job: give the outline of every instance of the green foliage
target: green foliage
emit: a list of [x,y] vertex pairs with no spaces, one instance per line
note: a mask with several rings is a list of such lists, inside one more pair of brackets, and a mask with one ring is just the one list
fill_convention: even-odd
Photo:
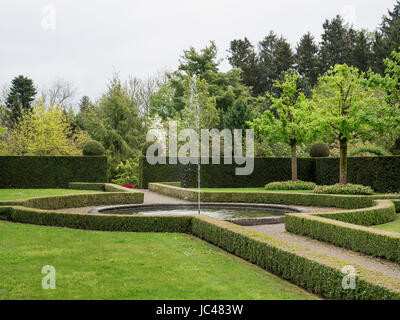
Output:
[[10,129],[18,122],[18,120],[23,114],[32,110],[32,103],[36,94],[37,93],[32,80],[21,75],[12,80],[10,90],[6,99],[7,119],[7,124]]
[[68,187],[68,183],[74,181],[103,182],[107,181],[107,159],[104,157],[80,157],[76,156],[72,157],[31,157],[9,156],[0,156],[0,188],[63,188]]
[[[287,231],[300,235],[310,237],[314,239],[327,242],[337,246],[356,251],[369,255],[385,258],[396,262],[400,262],[400,251],[398,250],[400,243],[400,236],[395,234],[390,234],[370,228],[363,228],[356,225],[369,226],[386,223],[395,219],[396,215],[394,207],[392,202],[387,200],[374,207],[350,212],[344,212],[325,214],[318,214],[314,215],[306,214],[300,215],[292,214],[285,216],[285,227]],[[336,220],[346,222],[351,224],[344,225],[335,221]],[[323,220],[318,217],[326,218]]]
[[[290,145],[303,143],[307,138],[307,118],[311,112],[310,105],[305,103],[305,99],[304,95],[297,87],[298,76],[294,74],[286,74],[284,82],[276,82],[275,87],[281,89],[282,93],[280,97],[276,98],[271,95],[268,95],[272,102],[270,109],[274,111],[266,111],[260,118],[256,118],[250,125],[258,135],[262,135],[266,140],[273,142],[283,142]],[[276,112],[277,116],[276,118],[274,112]]]
[[311,33],[306,33],[300,40],[297,46],[296,51],[296,57],[297,69],[301,77],[306,78],[309,82],[311,86],[314,86],[317,82],[319,74],[319,70],[318,51],[319,50],[318,46],[315,42],[315,40]]
[[324,143],[323,143],[319,142],[321,143],[316,143],[311,146],[310,151],[310,156],[314,158],[318,158],[329,157],[330,153],[329,146]]
[[139,159],[137,158],[132,158],[120,163],[117,167],[116,172],[117,170],[116,179],[113,179],[113,182],[119,185],[130,183],[134,184],[138,184],[139,182]]
[[43,100],[39,100],[36,104],[32,112],[26,111],[22,114],[14,129],[9,134],[6,141],[6,151],[8,155],[24,155],[47,156],[70,155],[79,155],[81,152],[78,144],[72,132],[72,129],[65,115],[61,109],[57,107],[49,107],[44,104]]
[[317,186],[314,190],[315,193],[322,194],[338,194],[359,195],[373,195],[374,193],[373,189],[369,187],[361,185],[347,184],[346,185],[340,184],[335,184],[337,185],[325,186]]
[[254,119],[249,108],[246,101],[242,99],[238,99],[233,105],[223,116],[223,122],[224,128],[233,129],[240,129],[245,130],[249,128],[247,123]]
[[[334,195],[307,193],[300,193],[268,192],[244,192],[222,191],[201,191],[201,202],[242,203],[270,203],[279,204],[308,206],[325,207],[334,207],[348,209],[366,208],[372,206],[374,200],[370,197],[343,195]],[[149,183],[149,190],[180,199],[196,202],[198,198],[198,191],[193,189],[186,189],[159,183]]]
[[366,154],[378,156],[388,156],[392,155],[383,148],[376,146],[363,146],[365,147],[360,147],[351,151],[349,154],[350,157],[360,156],[361,155],[362,156]]
[[[236,164],[228,165],[224,165],[223,159],[221,159],[221,165],[213,165],[210,158],[210,165],[201,165],[201,186],[205,188],[254,187],[264,187],[266,183],[277,181],[285,181],[291,178],[291,161],[287,158],[254,158],[254,171],[251,175],[245,176],[238,176],[235,174]],[[150,166],[144,157],[140,161],[140,182],[139,184],[141,188],[147,188],[149,182],[161,182],[180,181],[184,187],[195,187],[197,184],[197,165],[183,165],[179,163],[176,165],[171,164]],[[313,163],[311,159],[298,159],[298,169],[299,179],[306,181],[314,181]],[[170,159],[166,159],[168,164]]]
[[312,182],[307,182],[299,180],[295,182],[291,181],[279,182],[268,183],[265,187],[266,190],[313,190],[316,186],[316,184]]
[[347,183],[347,147],[348,143],[356,138],[367,139],[376,134],[382,133],[396,126],[398,116],[395,110],[387,105],[384,94],[376,86],[376,75],[371,73],[367,77],[357,69],[345,65],[337,65],[320,78],[318,85],[314,91],[315,112],[313,114],[314,119],[311,124],[315,134],[327,139],[328,140],[335,140],[339,142],[341,155],[340,176],[340,183],[344,184]]
[[129,94],[127,88],[123,86],[118,76],[116,74],[108,86],[108,90],[101,98],[96,105],[94,105],[86,112],[82,114],[82,121],[85,128],[93,139],[101,142],[105,149],[108,160],[108,174],[109,178],[113,178],[116,173],[116,168],[120,162],[138,154],[142,145],[145,140],[145,135],[146,129],[144,125],[145,121],[140,114],[139,107],[134,99]]
[[105,150],[103,146],[100,142],[92,140],[87,142],[86,143],[83,148],[83,155],[88,156],[100,156],[104,155]]

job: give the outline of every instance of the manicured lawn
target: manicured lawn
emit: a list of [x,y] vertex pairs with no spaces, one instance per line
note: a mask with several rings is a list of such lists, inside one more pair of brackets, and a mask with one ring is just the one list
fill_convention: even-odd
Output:
[[[318,298],[289,283],[259,268],[202,241],[187,235],[175,234],[98,232],[18,224],[0,221],[0,299],[191,299],[316,299]],[[40,272],[45,265],[55,266],[56,272],[56,290],[43,290],[41,284],[44,275]]]
[[13,200],[45,196],[59,195],[74,194],[98,193],[100,191],[84,190],[60,189],[0,189],[0,200]]
[[395,232],[400,233],[400,214],[398,214],[396,220],[392,222],[386,224],[375,226],[374,227],[374,228],[382,230],[391,232]]

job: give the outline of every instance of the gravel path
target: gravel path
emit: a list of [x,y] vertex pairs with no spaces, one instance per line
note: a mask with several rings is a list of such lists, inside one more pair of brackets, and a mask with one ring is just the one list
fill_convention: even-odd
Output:
[[265,225],[250,227],[245,227],[254,231],[271,236],[271,237],[311,249],[315,252],[324,254],[347,261],[352,264],[357,271],[357,265],[376,272],[380,272],[389,277],[393,278],[400,279],[400,264],[395,263],[387,260],[372,257],[364,255],[363,254],[341,248],[316,240],[286,232],[284,224],[279,224],[275,225]]

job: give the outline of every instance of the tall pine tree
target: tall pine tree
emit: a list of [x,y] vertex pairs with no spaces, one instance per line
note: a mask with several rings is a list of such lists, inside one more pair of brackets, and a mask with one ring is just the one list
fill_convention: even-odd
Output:
[[36,94],[37,93],[32,80],[21,75],[12,80],[11,87],[6,100],[7,120],[7,125],[11,129],[22,115],[24,111],[31,111],[33,108],[32,103]]
[[317,82],[319,74],[318,69],[318,46],[315,42],[314,38],[309,31],[300,40],[296,48],[296,58],[297,70],[301,77],[307,79],[311,86],[314,86]]

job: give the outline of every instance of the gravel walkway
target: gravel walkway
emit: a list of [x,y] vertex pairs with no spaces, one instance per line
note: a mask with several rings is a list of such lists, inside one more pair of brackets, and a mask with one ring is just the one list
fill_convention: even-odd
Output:
[[298,246],[302,246],[315,252],[341,259],[347,261],[355,267],[356,271],[358,266],[377,272],[383,273],[385,275],[392,278],[400,279],[400,264],[381,259],[368,256],[349,250],[338,247],[316,240],[286,232],[284,224],[279,224],[275,225],[264,225],[249,227],[245,227],[254,231],[271,236],[271,237],[295,244]]

